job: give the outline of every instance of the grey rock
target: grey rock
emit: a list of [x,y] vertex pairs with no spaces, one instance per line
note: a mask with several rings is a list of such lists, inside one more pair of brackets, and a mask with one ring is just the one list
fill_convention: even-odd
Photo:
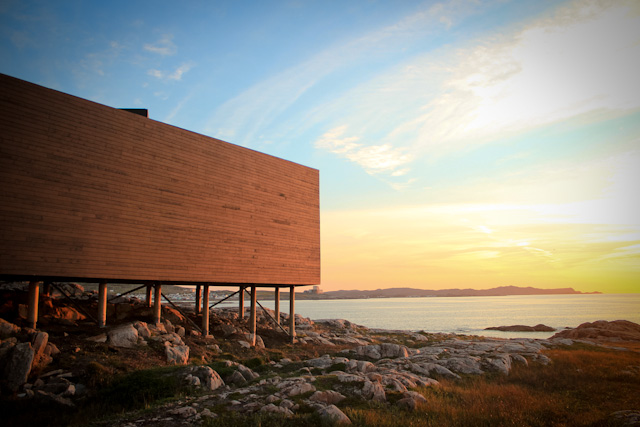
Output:
[[370,358],[376,360],[380,359],[382,357],[380,351],[380,345],[372,345],[360,346],[356,347],[355,351],[358,356],[362,356]]
[[277,406],[272,403],[271,403],[267,405],[266,405],[261,408],[260,408],[259,412],[274,413],[280,414],[284,415],[289,416],[293,415],[293,412],[289,409],[281,406]]
[[107,342],[108,336],[107,338],[107,334],[103,333],[98,335],[86,338],[85,340],[88,341],[99,343],[103,343]]
[[293,397],[299,395],[309,392],[313,392],[317,389],[311,384],[304,382],[303,383],[297,384],[288,390],[287,389],[287,394],[289,397]]
[[491,357],[485,358],[483,362],[484,367],[488,370],[501,373],[501,374],[508,375],[511,369],[511,357],[507,354],[502,354]]
[[329,366],[333,365],[333,361],[329,355],[323,355],[322,357],[308,360],[305,363],[309,366],[322,369],[328,368]]
[[617,426],[640,426],[640,410],[623,410],[621,411],[616,411],[609,415],[609,419]]
[[365,381],[363,387],[361,391],[363,397],[366,399],[372,400],[380,402],[386,402],[386,395],[384,389],[380,383],[376,382],[369,381]]
[[408,357],[409,353],[407,347],[402,345],[395,344],[389,343],[381,343],[380,346],[380,353],[383,358],[393,358]]
[[6,387],[13,392],[17,391],[21,385],[25,383],[31,370],[32,364],[34,357],[34,351],[30,342],[26,342],[15,345],[7,356],[6,366],[4,366],[3,379],[4,377]]
[[340,393],[336,391],[332,390],[328,390],[326,391],[317,391],[311,396],[310,396],[309,400],[322,403],[329,404],[336,404],[345,399],[346,397]]
[[108,337],[108,342],[112,345],[118,347],[122,347],[129,348],[133,347],[137,344],[138,340],[138,332],[136,328],[131,324],[127,324],[113,329],[107,333]]
[[480,375],[485,372],[480,368],[480,364],[477,358],[473,357],[452,357],[441,362],[445,365],[445,367],[454,372],[462,374],[471,374]]
[[197,411],[194,407],[188,406],[184,406],[186,407],[177,408],[169,412],[173,415],[175,415],[184,418],[188,418],[193,416],[196,415]]
[[1,318],[0,319],[0,341],[10,337],[15,336],[20,333],[21,328],[16,325]]
[[140,337],[147,338],[151,337],[151,332],[146,322],[138,321],[137,321],[133,323],[133,325],[136,329],[138,332],[138,336]]
[[217,372],[208,366],[191,366],[182,371],[181,371],[187,381],[196,386],[201,386],[208,390],[215,390],[225,385],[224,382]]
[[247,379],[238,371],[237,370],[230,374],[227,378],[227,382],[231,384],[238,385],[243,385],[247,383]]
[[321,419],[325,420],[331,423],[340,424],[352,424],[351,420],[338,408],[334,405],[329,405],[318,410],[318,414],[320,415]]
[[182,365],[187,364],[189,358],[189,354],[190,350],[188,346],[184,345],[173,346],[165,345],[165,353],[168,363],[173,364]]
[[237,369],[247,381],[251,381],[259,377],[259,374],[258,374],[249,368],[244,365],[240,364],[237,364]]
[[34,351],[34,356],[32,364],[33,368],[34,367],[39,365],[44,355],[45,350],[48,343],[48,339],[49,335],[45,332],[37,332],[32,339],[32,347]]
[[214,332],[215,332],[221,335],[225,338],[238,333],[240,332],[233,326],[228,324],[220,324],[214,328]]

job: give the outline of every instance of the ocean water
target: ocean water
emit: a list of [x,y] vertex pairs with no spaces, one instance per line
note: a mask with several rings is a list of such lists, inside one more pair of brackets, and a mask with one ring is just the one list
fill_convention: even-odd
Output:
[[[628,320],[640,324],[640,294],[596,294],[594,295],[552,295],[530,296],[403,298],[394,298],[339,300],[296,300],[296,313],[312,319],[341,318],[371,328],[396,329],[433,332],[441,332],[511,338],[517,337],[548,338],[556,332],[505,332],[483,330],[487,327],[519,324],[531,326],[543,324],[559,329],[577,326],[582,323],[600,320]],[[282,312],[288,312],[288,301],[282,300],[281,307]],[[260,301],[264,307],[273,309],[273,301]]]

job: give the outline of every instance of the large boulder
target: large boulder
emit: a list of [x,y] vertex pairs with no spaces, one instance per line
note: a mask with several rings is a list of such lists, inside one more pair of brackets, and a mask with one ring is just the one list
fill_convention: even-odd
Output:
[[0,340],[2,340],[19,334],[21,329],[20,327],[1,318],[0,319]]
[[334,405],[330,405],[325,407],[320,408],[318,411],[320,418],[330,423],[339,424],[352,424],[351,420],[338,408]]
[[4,383],[9,390],[13,392],[16,392],[22,384],[26,382],[30,372],[35,353],[29,341],[24,343],[20,343],[15,345],[7,357],[3,372]]
[[409,355],[408,349],[406,346],[390,343],[381,343],[380,346],[380,353],[383,358],[393,358],[408,357]]
[[480,375],[484,373],[480,366],[479,358],[469,356],[471,357],[453,357],[438,363],[442,363],[451,371],[462,374],[471,374]]
[[380,383],[376,382],[369,381],[365,381],[363,387],[361,391],[362,395],[365,399],[381,402],[386,402],[386,395],[384,389]]
[[127,324],[113,329],[108,332],[108,343],[116,347],[122,347],[129,348],[133,347],[137,344],[138,340],[138,332],[136,328],[131,324]]
[[189,354],[190,350],[188,346],[184,345],[171,346],[167,341],[165,344],[165,353],[168,363],[171,364],[182,365],[187,364],[189,358]]
[[198,379],[197,384],[194,381],[192,384],[201,386],[209,390],[215,390],[220,387],[226,385],[222,379],[216,371],[211,368],[207,366],[192,366],[187,368],[183,371],[181,373],[185,378],[189,377]]

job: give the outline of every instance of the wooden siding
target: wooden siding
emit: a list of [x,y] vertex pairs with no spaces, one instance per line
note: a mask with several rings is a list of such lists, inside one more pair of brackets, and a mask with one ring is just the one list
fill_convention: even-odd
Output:
[[110,279],[114,280],[276,284],[319,284],[320,280],[319,174],[316,170],[258,152],[0,74],[0,276],[17,275]]

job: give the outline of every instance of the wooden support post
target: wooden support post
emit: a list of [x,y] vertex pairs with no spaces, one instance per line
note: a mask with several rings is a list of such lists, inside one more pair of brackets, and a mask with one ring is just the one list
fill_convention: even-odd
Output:
[[50,297],[51,287],[51,282],[49,281],[45,281],[47,282],[44,282],[42,290],[42,296],[49,297]]
[[103,329],[106,325],[107,300],[107,283],[103,281],[99,283],[98,296],[98,326]]
[[290,334],[291,343],[295,343],[295,287],[291,285],[290,290],[290,308],[289,312]]
[[39,290],[40,282],[36,281],[29,282],[28,307],[28,314],[27,321],[28,327],[35,329],[37,324],[38,316]]
[[195,300],[195,313],[196,315],[200,314],[202,299],[202,290],[201,285],[196,285]]
[[277,325],[280,325],[280,288],[276,286],[275,291],[274,299],[275,301],[275,318]]
[[209,334],[209,284],[204,285],[202,300],[202,332],[204,338]]
[[157,326],[161,321],[161,298],[162,294],[161,285],[160,283],[157,283],[153,286],[155,286],[154,305],[154,322]]
[[146,287],[146,305],[147,307],[151,307],[152,305],[152,296],[153,284],[147,284]]
[[251,287],[250,319],[251,345],[255,347],[256,341],[257,312],[256,308],[257,296],[257,291],[255,286]]
[[239,318],[241,321],[244,317],[244,313],[245,297],[244,293],[245,289],[242,285],[239,288],[239,295],[238,293],[239,299]]

